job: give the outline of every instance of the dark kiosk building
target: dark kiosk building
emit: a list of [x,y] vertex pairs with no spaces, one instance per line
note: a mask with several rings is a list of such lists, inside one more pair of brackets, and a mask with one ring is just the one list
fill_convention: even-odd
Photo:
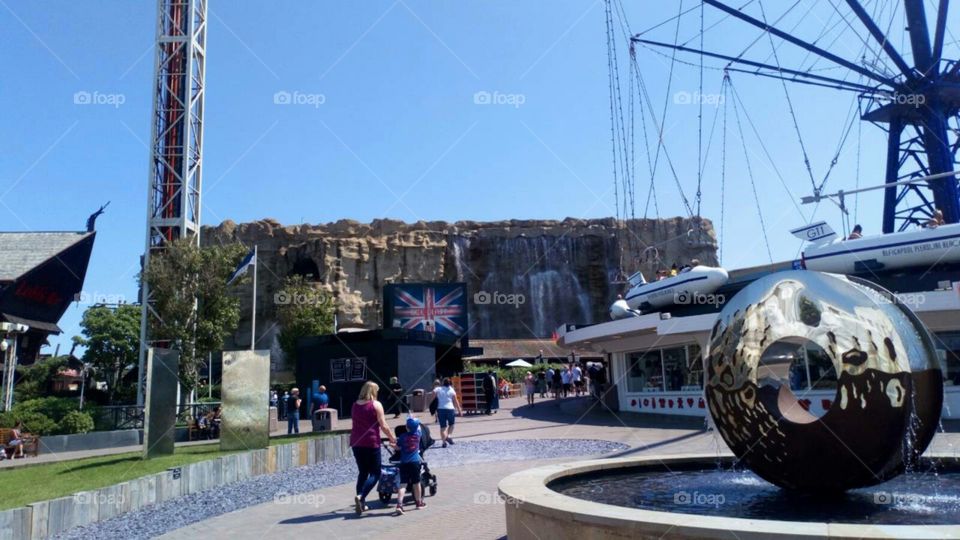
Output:
[[306,404],[309,401],[316,386],[321,384],[326,386],[331,408],[335,408],[342,417],[349,416],[351,406],[365,381],[374,381],[379,385],[381,402],[387,399],[390,378],[396,376],[407,394],[416,389],[431,390],[435,378],[452,375],[463,370],[462,353],[457,339],[444,334],[391,328],[382,330],[344,331],[336,334],[302,338],[298,343],[296,380]]
[[348,416],[364,382],[373,381],[380,385],[380,400],[389,403],[391,377],[397,377],[406,395],[417,389],[431,390],[435,378],[453,375],[463,370],[463,349],[466,345],[467,321],[467,291],[464,283],[409,283],[389,285],[384,289],[384,328],[379,330],[343,331],[334,334],[302,338],[298,341],[296,379],[308,406],[318,385],[326,386],[331,408],[336,408],[341,416]]

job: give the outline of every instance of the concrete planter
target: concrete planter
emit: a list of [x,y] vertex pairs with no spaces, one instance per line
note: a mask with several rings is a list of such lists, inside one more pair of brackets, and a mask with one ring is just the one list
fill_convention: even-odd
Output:
[[61,453],[66,452],[130,446],[136,446],[141,444],[141,431],[136,429],[107,431],[88,432],[84,434],[62,435],[44,436],[40,438],[40,453]]
[[[51,500],[36,502],[23,507],[0,511],[0,540],[42,540],[75,527],[89,524],[139,510],[152,505],[253,477],[297,467],[335,460],[349,453],[349,433],[337,433],[326,437],[274,446],[268,448],[244,452],[170,469],[122,483]],[[137,430],[129,430],[135,434],[139,440]]]

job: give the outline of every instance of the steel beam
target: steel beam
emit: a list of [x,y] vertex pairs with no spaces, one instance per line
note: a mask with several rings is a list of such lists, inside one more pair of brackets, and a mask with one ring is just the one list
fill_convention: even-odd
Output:
[[923,0],[904,0],[904,4],[915,67],[922,74],[929,77],[932,73],[933,59]]
[[912,78],[913,74],[913,69],[907,64],[899,53],[890,43],[883,31],[878,27],[870,16],[862,6],[858,0],[846,0],[848,5],[879,44],[904,75],[908,78]]
[[[900,160],[900,143],[903,125],[900,119],[893,119],[889,124],[885,181],[889,184],[894,184],[899,180]],[[894,232],[895,226],[896,211],[898,199],[896,185],[886,187],[884,194],[884,206],[882,228],[882,232],[886,234]]]
[[938,10],[933,48],[933,59],[935,71],[932,74],[939,74],[943,48],[944,44],[944,36],[946,28],[946,21],[949,9],[949,0],[939,0]]
[[788,33],[750,16],[717,0],[703,0],[703,2],[729,14],[730,15],[761,29],[830,61],[847,68],[868,78],[892,87],[896,86],[896,81],[882,76],[859,65],[844,59],[814,45],[795,37]]
[[[857,83],[781,67],[707,51],[672,44],[633,37],[631,42],[673,49],[678,51],[691,53],[724,60],[730,62],[797,76],[832,84],[830,87],[869,93],[876,92],[875,88]],[[793,79],[783,77],[787,80]]]

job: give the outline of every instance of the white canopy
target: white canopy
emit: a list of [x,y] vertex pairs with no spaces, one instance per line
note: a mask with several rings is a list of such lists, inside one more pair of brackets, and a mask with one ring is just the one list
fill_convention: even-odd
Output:
[[517,359],[506,364],[507,367],[522,367],[527,368],[532,367],[532,364],[522,359]]

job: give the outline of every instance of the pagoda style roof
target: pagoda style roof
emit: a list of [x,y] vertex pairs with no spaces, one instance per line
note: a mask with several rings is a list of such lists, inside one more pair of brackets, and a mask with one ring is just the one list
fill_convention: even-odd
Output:
[[92,232],[0,232],[0,282],[7,282],[15,280],[93,234]]

